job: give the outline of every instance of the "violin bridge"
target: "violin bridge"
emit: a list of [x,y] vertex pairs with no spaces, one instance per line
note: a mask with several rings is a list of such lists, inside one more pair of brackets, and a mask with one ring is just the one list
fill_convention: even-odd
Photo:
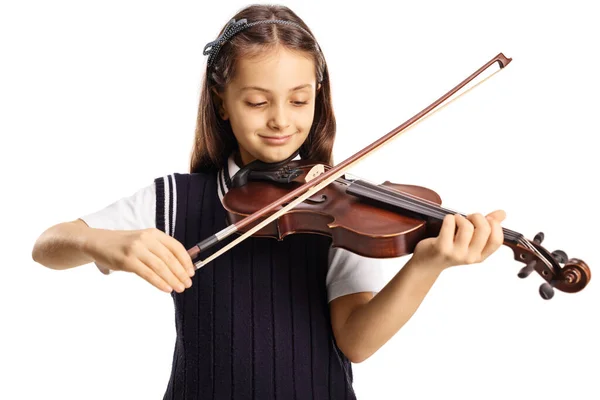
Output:
[[309,182],[318,176],[324,173],[324,166],[321,164],[317,164],[306,174],[305,178],[305,182]]

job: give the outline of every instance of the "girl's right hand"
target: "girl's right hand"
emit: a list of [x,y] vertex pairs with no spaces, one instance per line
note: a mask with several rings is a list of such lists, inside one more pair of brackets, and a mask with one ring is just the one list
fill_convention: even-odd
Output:
[[180,293],[191,286],[192,282],[190,278],[195,274],[195,268],[187,251],[179,241],[156,228],[149,228],[141,230],[102,230],[90,246],[90,252],[96,263],[112,270],[118,270],[135,273],[157,288],[170,294],[174,289]]

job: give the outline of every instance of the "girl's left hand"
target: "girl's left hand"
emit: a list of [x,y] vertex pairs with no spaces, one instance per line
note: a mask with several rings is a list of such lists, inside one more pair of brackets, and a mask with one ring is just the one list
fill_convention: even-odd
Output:
[[438,236],[422,240],[417,244],[413,253],[412,260],[424,265],[434,266],[443,269],[453,266],[479,263],[483,261],[493,253],[503,244],[504,238],[501,223],[506,217],[504,210],[496,210],[485,217],[479,213],[471,214],[466,218],[458,214],[454,215],[447,215],[444,219]]

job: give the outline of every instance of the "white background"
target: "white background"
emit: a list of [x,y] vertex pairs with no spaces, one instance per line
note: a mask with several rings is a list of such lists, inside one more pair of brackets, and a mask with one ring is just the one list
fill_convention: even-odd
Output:
[[[246,2],[154,1],[3,1],[0,10],[0,131],[1,137],[3,274],[1,295],[0,399],[162,399],[170,373],[175,335],[172,299],[133,274],[102,275],[92,264],[65,271],[54,271],[32,261],[30,252],[36,239],[46,228],[99,209],[166,174],[186,171],[194,132],[201,75],[206,64],[202,49]],[[544,245],[550,252],[558,248],[587,261],[596,276],[600,263],[597,240],[598,143],[598,15],[592,2],[461,1],[443,2],[369,2],[355,5],[305,0],[285,2],[313,29],[329,64],[338,129],[334,158],[338,163],[411,117],[502,51],[514,61],[504,70],[389,144],[352,171],[355,175],[377,182],[387,180],[430,187],[440,194],[445,206],[468,213],[506,209],[505,227],[519,231],[531,239],[540,230],[546,234]],[[526,281],[516,278],[519,265],[505,246],[480,265],[456,267],[443,273],[413,318],[371,358],[354,367],[358,399],[600,399],[598,291],[595,278],[584,291],[573,295],[557,291],[552,301],[542,301],[537,292],[541,279],[535,272]],[[407,257],[385,261],[390,278],[405,264]]]

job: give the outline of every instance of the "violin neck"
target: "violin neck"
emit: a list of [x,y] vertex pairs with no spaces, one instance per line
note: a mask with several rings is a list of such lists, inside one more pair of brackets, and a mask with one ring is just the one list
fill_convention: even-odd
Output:
[[[412,215],[418,218],[423,218],[430,222],[441,222],[446,215],[451,214],[460,214],[466,218],[466,215],[453,210],[447,209],[433,202],[420,198],[408,193],[399,191],[382,185],[377,185],[361,180],[354,180],[346,189],[347,193],[395,212]],[[516,244],[523,235],[507,228],[503,228],[504,238],[504,242],[509,243]]]

